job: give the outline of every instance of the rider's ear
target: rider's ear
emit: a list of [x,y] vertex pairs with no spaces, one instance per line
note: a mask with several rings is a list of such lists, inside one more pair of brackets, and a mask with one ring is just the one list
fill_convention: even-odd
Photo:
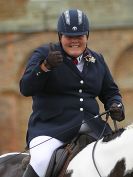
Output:
[[62,34],[60,33],[58,33],[59,41],[61,40],[62,36]]

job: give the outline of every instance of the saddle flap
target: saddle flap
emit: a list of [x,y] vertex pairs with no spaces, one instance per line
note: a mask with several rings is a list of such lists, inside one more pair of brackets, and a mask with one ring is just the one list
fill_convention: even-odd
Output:
[[62,168],[67,158],[69,153],[65,148],[66,145],[64,145],[55,150],[51,158],[47,171],[45,177],[57,177],[57,176]]

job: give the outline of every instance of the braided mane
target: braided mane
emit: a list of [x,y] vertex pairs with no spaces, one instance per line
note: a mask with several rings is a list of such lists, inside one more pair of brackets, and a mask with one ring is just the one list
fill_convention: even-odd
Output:
[[108,142],[112,140],[113,140],[118,137],[123,133],[125,129],[123,128],[121,128],[115,131],[113,131],[109,134],[105,135],[102,141],[104,142]]

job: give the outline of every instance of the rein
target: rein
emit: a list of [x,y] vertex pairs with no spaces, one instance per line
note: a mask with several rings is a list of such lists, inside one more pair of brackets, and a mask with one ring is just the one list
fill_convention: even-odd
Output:
[[109,111],[107,111],[106,114],[106,121],[103,129],[100,135],[95,143],[93,147],[92,153],[92,157],[94,165],[96,169],[96,171],[97,171],[99,176],[102,177],[96,163],[95,158],[95,152],[96,146],[98,142],[102,137],[106,128],[109,116]]
[[[44,141],[43,141],[40,143],[30,148],[25,148],[25,150],[20,152],[21,153],[16,154],[14,157],[10,157],[7,159],[1,162],[0,161],[0,166],[5,163],[12,159],[13,159],[20,155],[24,153],[27,153],[29,150],[34,148],[46,142],[51,140],[52,138],[52,137],[48,139]],[[57,134],[57,138],[59,135],[62,135],[68,131],[73,129],[77,127],[78,126],[80,126],[85,123],[81,123],[72,127],[68,130],[68,129],[62,132]],[[88,120],[90,121],[94,119],[98,118],[105,114],[109,113],[109,110],[106,111],[98,115],[92,117]],[[102,136],[104,132],[106,127],[107,122],[107,120],[104,128],[101,134],[96,142],[94,146],[95,146],[96,146],[98,141]],[[99,172],[96,165],[94,157],[94,153],[93,151],[93,161],[98,172],[100,177],[102,177]],[[95,150],[95,147],[93,149],[94,152]]]
[[[97,172],[99,176],[100,177],[102,177],[96,163],[95,156],[94,157],[95,153],[95,150],[98,142],[102,137],[106,128],[107,124],[110,114],[109,110],[106,111],[99,115],[95,116],[95,118],[101,117],[102,115],[106,114],[106,119],[104,127],[100,135],[95,143],[93,147],[92,154],[92,159]],[[115,130],[116,130],[117,132],[118,128],[117,124],[115,120],[113,120]]]
[[[37,147],[42,144],[48,142],[46,141],[50,141],[52,138],[52,137],[48,139],[39,143],[34,146],[30,147],[32,148],[28,148],[26,147],[24,151],[22,151],[14,156],[13,157],[9,157],[9,158],[1,162],[0,161],[0,166],[5,163],[11,160],[16,158],[18,156],[24,153],[26,153],[30,150]],[[79,126],[80,126],[86,122],[82,122],[84,123],[81,123],[72,127],[68,129],[63,131],[63,132],[57,134],[57,138],[59,135],[62,135],[67,132]],[[95,118],[99,118],[95,116],[93,117],[91,117],[90,120],[94,119]]]

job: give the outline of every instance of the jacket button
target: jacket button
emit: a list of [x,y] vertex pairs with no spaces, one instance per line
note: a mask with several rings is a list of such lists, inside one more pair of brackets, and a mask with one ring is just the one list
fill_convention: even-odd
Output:
[[83,84],[85,82],[82,80],[80,80],[80,83]]
[[82,93],[82,89],[79,89],[79,93]]
[[80,108],[80,111],[83,111],[83,108]]
[[42,72],[39,72],[35,75],[39,76],[41,73]]
[[83,98],[80,98],[80,102],[83,102]]

